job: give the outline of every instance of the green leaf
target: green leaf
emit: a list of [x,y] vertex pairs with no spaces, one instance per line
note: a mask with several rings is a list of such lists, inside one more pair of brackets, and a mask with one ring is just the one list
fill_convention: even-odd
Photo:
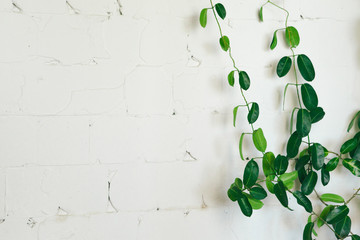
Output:
[[215,4],[215,9],[220,18],[225,19],[226,15],[226,11],[224,6],[220,3],[216,3],[218,4]]
[[[360,144],[359,144],[356,149],[350,152],[350,154],[351,158],[356,160],[360,161]],[[359,139],[358,142],[360,143]]]
[[300,135],[299,135],[296,130],[290,137],[287,144],[287,157],[290,159],[294,157],[298,154],[299,148],[301,144],[302,139]]
[[325,116],[325,112],[324,111],[321,107],[318,107],[314,109],[310,112],[311,119],[311,123],[315,123],[321,120]]
[[266,177],[266,186],[270,193],[274,194],[274,183],[271,181],[275,179],[275,175],[270,175]]
[[261,200],[266,198],[267,197],[267,193],[266,192],[262,187],[258,186],[251,188],[250,191],[250,195],[255,199]]
[[304,229],[303,234],[303,240],[312,240],[312,232],[314,227],[314,223],[312,222],[308,222],[310,223],[307,223]]
[[233,110],[233,125],[235,128],[236,125],[236,121],[238,108],[241,106],[236,106]]
[[200,25],[204,28],[206,27],[207,23],[207,10],[209,9],[206,8],[202,9],[202,10],[200,14],[200,17],[199,22],[200,20]]
[[357,140],[358,139],[353,138],[348,140],[341,146],[340,152],[343,154],[349,153],[351,151],[355,150],[355,147],[356,149],[358,143]]
[[304,137],[308,135],[311,129],[311,117],[309,111],[305,109],[299,109],[297,115],[297,117],[296,130],[301,137]]
[[276,30],[273,35],[272,41],[270,45],[270,49],[272,50],[276,48],[275,47],[277,46],[277,37],[276,33],[277,35],[277,30]]
[[240,71],[239,74],[239,81],[240,87],[244,90],[245,90],[249,89],[250,85],[250,79],[248,75],[245,71]]
[[235,186],[240,189],[242,189],[243,185],[242,181],[240,180],[242,179],[236,178],[234,182]]
[[334,209],[334,206],[333,205],[329,205],[325,207],[321,213],[319,218],[317,220],[317,224],[318,228],[319,228],[324,225],[324,221],[325,221],[327,216],[330,211]]
[[290,57],[285,56],[283,57],[282,57],[278,63],[277,68],[277,74],[280,78],[285,76],[290,70],[292,63],[292,61]]
[[306,171],[304,167],[301,168],[297,170],[298,174],[298,178],[301,184],[302,183],[303,183],[307,175]]
[[249,188],[253,186],[255,184],[259,174],[259,168],[257,163],[252,159],[247,164],[244,170],[244,175],[243,182],[245,186]]
[[252,209],[257,210],[262,208],[264,204],[264,203],[259,200],[254,198],[250,195],[246,193],[243,194],[247,197],[250,204],[252,208]]
[[312,193],[317,182],[318,177],[316,172],[312,171],[311,171],[305,178],[301,186],[301,191],[306,195],[308,195]]
[[242,193],[240,189],[234,184],[232,184],[230,188],[228,190],[227,194],[229,198],[233,201],[236,201],[241,197]]
[[337,157],[332,158],[329,162],[328,162],[326,166],[326,170],[330,172],[334,170],[337,166],[339,161],[339,158]]
[[259,19],[262,23],[263,21],[263,7],[261,7],[259,11]]
[[321,181],[323,185],[324,186],[325,186],[329,183],[330,179],[330,175],[329,170],[328,172],[324,166],[321,170]]
[[291,27],[287,27],[285,31],[285,38],[287,43],[290,47],[291,48],[295,48],[299,45],[300,41],[299,33],[295,27],[289,26]]
[[257,150],[259,150],[261,152],[265,152],[267,147],[267,143],[262,130],[263,129],[259,128],[253,132],[253,142]]
[[306,83],[301,86],[301,94],[303,102],[306,108],[311,111],[311,110],[315,109],[318,105],[318,98],[316,93],[313,87],[309,84]]
[[231,71],[228,75],[228,81],[229,85],[233,87],[234,85],[235,80],[234,75],[235,71]]
[[245,135],[245,133],[242,133],[240,138],[239,145],[239,151],[241,159],[244,160],[242,149],[243,139]]
[[242,212],[245,216],[250,217],[252,214],[253,210],[251,205],[247,197],[243,194],[241,194],[241,197],[237,200],[239,205]]
[[358,235],[352,235],[351,238],[351,240],[360,240],[360,236]]
[[342,238],[344,238],[348,236],[350,232],[351,228],[351,220],[349,216],[346,216],[346,217],[335,224],[334,228],[337,237],[340,236]]
[[336,194],[327,193],[320,195],[320,199],[325,202],[343,203],[345,202],[343,198],[340,196]]
[[342,206],[337,207],[330,211],[326,218],[326,222],[330,223],[328,224],[333,224],[338,222],[345,218],[348,214],[349,213],[349,209],[346,205],[342,205]]
[[263,159],[263,163],[262,163],[264,175],[267,177],[271,175],[275,175],[274,165],[275,159],[275,157],[273,153],[272,152],[268,152],[264,154]]
[[[347,131],[348,133],[353,126],[356,119],[360,114],[360,111],[358,111],[353,118],[350,123],[347,129]],[[358,120],[358,126],[360,129],[360,117]]]
[[360,161],[359,161],[352,159],[344,159],[342,163],[343,163],[343,166],[349,170],[352,174],[358,177],[360,177]]
[[300,191],[296,191],[294,192],[293,193],[294,197],[297,199],[297,203],[305,208],[306,211],[310,213],[313,211],[312,204],[310,200],[301,192]]
[[255,102],[253,103],[252,104],[252,105],[247,117],[249,124],[255,123],[259,116],[259,105]]
[[314,169],[318,170],[322,168],[324,164],[325,155],[324,153],[324,149],[321,144],[317,143],[314,143],[311,147],[310,149],[311,151],[312,162]]
[[221,48],[226,52],[227,52],[230,46],[230,42],[228,37],[226,36],[224,36],[219,39],[219,40]]
[[298,172],[296,171],[294,171],[289,173],[285,173],[281,175],[280,175],[279,179],[282,181],[286,188],[290,190],[291,189],[292,189],[294,185],[294,181],[296,180],[298,176]]
[[305,155],[301,157],[297,160],[295,167],[295,168],[297,171],[305,166],[310,160],[310,156],[309,155]]
[[281,180],[276,184],[275,184],[274,188],[274,192],[276,196],[280,202],[284,207],[288,207],[288,200],[285,187],[282,181]]
[[290,135],[293,131],[293,120],[295,111],[299,109],[296,107],[294,108],[293,109],[291,114],[290,123]]
[[280,155],[278,155],[275,160],[274,164],[274,168],[276,172],[280,175],[286,172],[286,171],[288,167],[289,162],[287,158],[287,157]]
[[306,55],[302,54],[299,54],[297,58],[297,62],[299,70],[302,76],[305,80],[310,81],[314,80],[315,76],[315,71],[313,65],[311,61]]

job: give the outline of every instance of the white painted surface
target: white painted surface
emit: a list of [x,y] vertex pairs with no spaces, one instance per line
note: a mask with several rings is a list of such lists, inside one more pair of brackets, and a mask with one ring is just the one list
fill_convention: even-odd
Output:
[[[251,219],[244,217],[236,205],[227,199],[226,192],[234,178],[242,175],[244,164],[239,158],[237,147],[240,132],[249,130],[244,111],[239,111],[238,129],[232,128],[232,107],[242,103],[238,89],[229,87],[226,78],[232,64],[218,46],[218,32],[213,18],[210,14],[208,27],[202,30],[198,23],[198,15],[201,9],[209,6],[208,1],[120,0],[122,16],[116,0],[93,1],[81,0],[14,0],[20,11],[8,0],[0,2],[0,217],[0,239],[9,240],[120,240],[267,239],[300,239],[307,216],[291,197],[290,201],[295,213],[282,208],[273,196],[269,197],[264,208],[255,212]],[[313,83],[326,114],[321,127],[314,125],[311,136],[313,141],[321,141],[327,148],[337,151],[343,141],[347,139],[346,128],[352,114],[359,110],[360,96],[360,4],[359,0],[283,1],[277,0],[279,4],[288,8],[291,14],[289,23],[298,27],[302,41],[296,52],[306,54],[313,60],[318,76]],[[281,110],[283,87],[288,79],[278,79],[275,75],[276,62],[284,55],[290,55],[280,38],[276,51],[267,50],[273,30],[282,26],[283,14],[270,6],[264,9],[265,22],[260,24],[257,19],[257,10],[261,3],[249,0],[233,1],[225,0],[228,16],[222,24],[232,43],[233,53],[240,67],[248,72],[252,80],[252,87],[246,93],[249,100],[260,102],[261,115],[257,125],[263,128],[268,140],[268,149],[278,153],[284,153],[288,129],[288,118],[294,103],[293,90],[289,90],[285,110]],[[319,192],[344,192],[347,198],[360,181],[344,170],[340,170],[326,189],[319,187]],[[359,200],[354,200],[351,206],[354,232],[360,232]],[[257,154],[249,139],[244,142],[246,155]],[[324,227],[319,231],[320,239],[332,239],[332,233]]]

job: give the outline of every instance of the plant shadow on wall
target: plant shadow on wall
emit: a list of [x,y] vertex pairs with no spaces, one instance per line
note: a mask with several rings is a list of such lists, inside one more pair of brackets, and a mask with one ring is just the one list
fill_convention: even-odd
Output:
[[[284,27],[274,31],[270,46],[271,51],[275,49],[279,41],[285,41],[289,49],[289,55],[281,57],[277,64],[276,73],[279,78],[284,78],[293,68],[294,81],[284,85],[283,98],[283,105],[288,88],[294,88],[297,105],[293,107],[290,117],[289,137],[286,146],[286,154],[275,154],[267,150],[267,141],[261,127],[257,127],[257,121],[260,115],[260,107],[258,103],[252,102],[246,98],[246,91],[250,89],[251,81],[246,71],[238,68],[235,59],[232,54],[230,40],[223,32],[221,26],[221,20],[226,19],[226,8],[220,3],[215,4],[210,0],[210,6],[201,10],[200,15],[200,26],[206,28],[208,15],[213,15],[220,33],[219,44],[222,50],[227,53],[233,65],[233,69],[227,76],[228,82],[231,87],[235,87],[235,80],[239,81],[239,89],[243,102],[233,109],[233,125],[236,126],[238,111],[247,110],[247,120],[250,130],[241,134],[239,138],[239,151],[241,159],[245,161],[242,145],[245,138],[251,139],[259,154],[249,159],[247,157],[243,178],[236,178],[228,191],[228,197],[239,205],[241,211],[245,216],[250,217],[254,211],[263,208],[263,200],[270,194],[274,194],[282,206],[292,211],[289,201],[289,196],[293,197],[304,210],[309,213],[308,221],[304,223],[303,234],[303,240],[309,240],[317,236],[317,229],[323,227],[329,227],[336,239],[350,238],[354,240],[359,240],[360,236],[351,231],[351,226],[357,226],[358,223],[353,223],[349,214],[350,210],[349,203],[356,200],[359,196],[360,188],[354,190],[350,197],[346,198],[342,196],[344,192],[351,190],[344,186],[342,193],[330,193],[319,194],[315,188],[317,184],[328,185],[333,174],[341,174],[341,172],[334,172],[335,168],[344,168],[353,174],[355,183],[360,175],[360,111],[355,114],[348,127],[347,131],[358,131],[345,140],[340,149],[336,150],[328,149],[320,143],[312,142],[310,136],[311,128],[320,127],[325,111],[319,104],[316,90],[311,86],[311,82],[315,80],[315,70],[311,60],[306,54],[294,52],[300,43],[300,35],[295,26],[288,26],[289,12],[285,9],[271,1],[266,1],[259,9],[259,19],[263,22],[263,9],[269,7],[276,8],[285,13]],[[259,163],[262,164],[264,177],[259,175]],[[321,204],[321,211],[313,210],[315,205]]]

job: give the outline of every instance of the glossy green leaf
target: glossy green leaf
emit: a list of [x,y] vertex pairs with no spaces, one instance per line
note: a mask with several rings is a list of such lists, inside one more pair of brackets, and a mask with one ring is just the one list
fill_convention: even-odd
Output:
[[248,90],[250,86],[250,79],[248,75],[245,71],[240,71],[239,74],[239,81],[240,87],[244,90]]
[[306,108],[311,111],[311,110],[315,109],[318,105],[318,98],[316,93],[313,87],[309,84],[306,83],[301,86],[301,94],[303,102]]
[[324,225],[326,218],[330,211],[334,209],[334,206],[330,205],[329,205],[325,207],[321,213],[319,218],[317,220],[317,224],[318,228],[319,228]]
[[291,69],[292,61],[290,57],[284,56],[286,57],[282,57],[278,63],[277,68],[277,74],[280,78],[285,76],[290,70]]
[[334,168],[335,170],[338,164],[339,160],[339,158],[337,157],[335,157],[331,159],[326,165],[326,170],[330,172],[334,170]]
[[360,177],[360,161],[359,161],[352,159],[344,159],[342,163],[343,163],[343,166],[349,170],[352,174],[358,177]]
[[255,184],[259,174],[259,168],[257,163],[252,159],[247,164],[244,170],[243,184],[247,187],[249,188],[253,186]]
[[286,156],[278,155],[275,159],[274,164],[274,168],[276,172],[280,175],[286,172],[287,168],[288,168],[289,162]]
[[231,71],[228,75],[228,82],[230,86],[234,86],[235,80],[235,79],[234,75],[235,71]]
[[328,172],[324,166],[321,170],[321,181],[323,185],[324,186],[325,186],[329,183],[330,179],[330,175],[329,170]]
[[264,136],[263,131],[261,128],[259,128],[253,132],[253,142],[257,150],[259,150],[261,152],[265,152],[267,147],[267,142]]
[[317,182],[318,177],[316,172],[312,171],[305,177],[305,178],[301,186],[301,191],[306,195],[308,195],[312,193],[314,189]]
[[220,38],[219,41],[221,48],[226,52],[227,52],[230,46],[230,42],[228,37],[226,36],[224,36]]
[[320,197],[321,200],[326,202],[343,203],[345,202],[343,198],[343,197],[340,196],[336,194],[326,193],[324,195],[323,193]]
[[270,45],[270,49],[272,50],[275,49],[276,45],[277,47],[277,30],[276,30],[273,35],[272,41]]
[[247,117],[249,124],[255,123],[259,116],[259,105],[255,102],[253,103],[252,104],[252,105]]
[[360,236],[358,235],[352,235],[351,238],[351,240],[360,240]]
[[299,45],[300,41],[299,33],[295,27],[290,26],[286,28],[285,33],[285,38],[287,43],[290,47],[291,48],[295,48]]
[[271,175],[275,175],[274,164],[275,160],[275,156],[272,152],[268,152],[264,154],[263,159],[262,165],[264,174],[267,177]]
[[314,227],[314,223],[312,222],[308,222],[310,223],[307,223],[304,229],[303,234],[303,240],[312,240],[312,232]]
[[253,210],[258,210],[262,208],[264,204],[263,202],[259,200],[254,198],[250,195],[246,193],[243,194],[247,197],[250,204]]
[[344,238],[348,236],[350,232],[351,228],[351,220],[349,216],[346,216],[346,217],[335,224],[334,229],[336,233],[336,236],[339,237]]
[[245,135],[245,133],[242,133],[240,137],[239,144],[239,151],[241,159],[244,160],[242,149],[243,139]]
[[[357,117],[360,115],[360,111],[358,111],[352,119],[349,124],[348,129],[347,127],[347,131],[348,133],[353,126]],[[360,129],[360,117],[358,120],[358,126]]]
[[240,198],[237,200],[239,205],[242,212],[245,216],[250,217],[252,214],[253,210],[251,205],[247,197],[243,194],[242,194]]
[[345,218],[348,214],[349,213],[349,209],[346,205],[342,205],[342,206],[337,207],[330,211],[327,216],[326,218],[326,222],[330,223],[328,224],[333,224],[338,222]]
[[268,189],[270,193],[274,194],[274,183],[271,181],[275,179],[275,175],[270,175],[266,177],[266,181],[265,181],[267,189]]
[[297,199],[297,203],[305,208],[306,211],[310,213],[313,211],[312,204],[310,200],[301,192],[300,191],[296,191],[294,192],[293,193],[294,197]]
[[343,154],[349,153],[351,151],[355,150],[355,148],[356,148],[358,144],[357,139],[352,138],[352,139],[347,140],[341,147],[340,152]]
[[209,9],[205,8],[203,9],[202,10],[200,14],[200,19],[199,17],[200,25],[204,28],[205,28],[207,24],[207,10]]
[[311,121],[311,123],[315,123],[320,121],[325,115],[325,113],[323,109],[324,108],[318,107],[310,111]]
[[299,148],[301,144],[302,139],[300,135],[299,135],[296,130],[290,137],[287,144],[287,156],[289,159],[294,157],[298,154]]
[[305,80],[310,81],[314,80],[315,76],[315,71],[313,65],[311,61],[306,55],[302,54],[299,54],[297,58],[297,62],[299,70],[302,76]]
[[241,197],[242,193],[240,189],[234,184],[233,183],[229,189],[228,189],[227,193],[228,197],[233,201],[236,201]]
[[299,109],[297,115],[296,130],[298,134],[302,137],[304,137],[308,135],[311,129],[311,117],[309,111],[305,109]]
[[225,19],[226,15],[226,11],[224,6],[220,3],[216,3],[218,4],[215,4],[215,9],[220,18]]
[[236,178],[234,182],[235,186],[240,189],[242,189],[243,185],[242,181],[240,180],[242,179]]
[[250,189],[250,195],[254,198],[260,200],[265,199],[267,196],[267,194],[265,190],[260,186],[256,186]]
[[285,187],[282,181],[279,181],[274,187],[274,191],[275,195],[280,202],[284,207],[288,207],[288,200]]
[[301,168],[297,170],[298,174],[298,178],[301,184],[302,183],[303,183],[307,175],[306,171],[304,167]]
[[262,23],[263,21],[263,7],[261,7],[259,11],[259,19]]
[[311,146],[310,150],[311,152],[312,162],[314,169],[319,170],[323,167],[324,163],[325,156],[324,152],[324,148],[319,143],[315,143]]
[[298,172],[296,171],[294,171],[289,173],[285,173],[281,175],[280,175],[279,179],[282,181],[286,188],[287,189],[292,189],[294,185],[294,181],[296,180],[298,176]]
[[301,157],[297,160],[295,167],[295,168],[297,171],[305,166],[310,160],[310,156],[309,155],[305,155]]
[[[360,161],[360,144],[358,144],[358,146],[352,151],[350,153],[351,158],[356,160]],[[359,139],[358,142],[360,143]]]
[[235,108],[234,106],[233,113],[233,125],[235,128],[236,124],[236,121],[238,108],[241,106],[236,106]]

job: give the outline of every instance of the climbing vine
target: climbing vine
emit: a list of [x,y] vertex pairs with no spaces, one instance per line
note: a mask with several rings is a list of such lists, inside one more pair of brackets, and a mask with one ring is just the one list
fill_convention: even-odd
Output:
[[[325,225],[332,231],[337,239],[343,239],[349,237],[353,240],[360,240],[360,236],[351,232],[352,221],[349,215],[350,210],[348,204],[359,195],[360,188],[356,189],[352,196],[346,200],[339,194],[332,193],[318,194],[315,187],[319,181],[324,187],[329,183],[332,172],[338,167],[343,167],[347,169],[356,177],[360,177],[360,131],[343,143],[339,151],[330,151],[320,143],[312,142],[310,138],[310,133],[315,124],[321,121],[325,115],[323,108],[319,106],[319,101],[315,90],[310,84],[316,76],[314,67],[309,57],[302,53],[296,55],[295,50],[300,43],[300,36],[298,30],[293,26],[288,26],[289,12],[285,9],[269,0],[260,7],[259,18],[263,22],[263,8],[268,7],[274,7],[286,13],[284,28],[275,29],[269,48],[274,51],[278,42],[278,35],[282,34],[291,54],[279,59],[276,69],[276,73],[279,78],[287,76],[292,68],[295,82],[289,82],[284,87],[283,107],[288,87],[296,88],[297,106],[293,107],[290,117],[290,132],[286,147],[286,154],[279,154],[275,156],[274,152],[267,151],[267,142],[262,128],[255,126],[260,114],[260,107],[258,103],[249,101],[244,94],[251,86],[250,78],[246,71],[239,68],[232,54],[230,40],[223,32],[220,22],[226,18],[226,9],[222,3],[214,3],[210,0],[210,6],[201,10],[200,15],[200,24],[204,29],[207,24],[208,12],[212,13],[219,29],[219,44],[222,50],[227,53],[233,64],[233,69],[227,76],[228,82],[231,87],[235,87],[235,79],[239,80],[239,89],[244,102],[233,109],[233,125],[236,126],[238,110],[244,108],[248,111],[247,119],[252,131],[242,133],[239,139],[239,153],[242,160],[247,161],[244,171],[243,178],[236,178],[228,190],[228,197],[239,205],[241,211],[245,216],[250,217],[254,211],[263,208],[263,201],[269,194],[274,194],[282,206],[292,211],[289,205],[288,195],[292,195],[309,215],[308,222],[304,223],[303,240],[309,240],[317,236],[315,224],[318,229]],[[261,158],[255,157],[249,160],[244,158],[242,145],[245,137],[251,137],[255,148],[262,154]],[[356,125],[360,130],[360,110],[349,123],[348,132]],[[321,212],[314,212],[313,203],[308,196],[313,194],[323,207]],[[265,179],[260,176],[258,162],[260,158]],[[291,159],[295,162],[294,166],[288,163]],[[295,181],[300,182],[299,187],[295,186]],[[296,126],[292,125],[296,118]]]

